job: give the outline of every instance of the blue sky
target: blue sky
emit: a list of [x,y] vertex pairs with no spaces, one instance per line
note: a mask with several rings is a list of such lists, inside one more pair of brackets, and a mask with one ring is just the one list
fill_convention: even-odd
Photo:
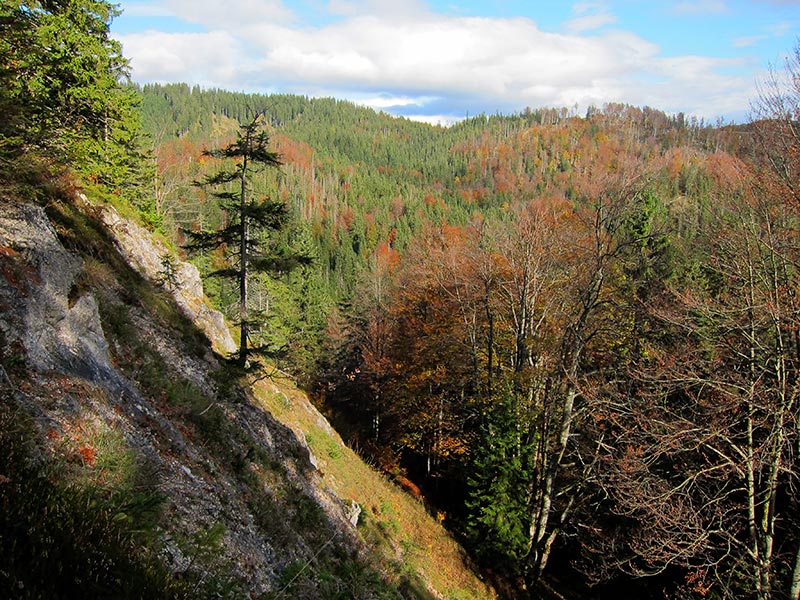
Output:
[[800,40],[800,0],[603,0],[579,2],[504,0],[241,0],[228,3],[217,0],[121,0],[122,15],[113,22],[112,34],[122,42],[135,82],[180,82],[240,91],[293,93],[347,99],[395,114],[431,122],[450,123],[469,114],[518,112],[527,107],[570,107],[581,113],[589,106],[619,101],[712,120],[743,121],[770,64],[780,68],[782,59]]

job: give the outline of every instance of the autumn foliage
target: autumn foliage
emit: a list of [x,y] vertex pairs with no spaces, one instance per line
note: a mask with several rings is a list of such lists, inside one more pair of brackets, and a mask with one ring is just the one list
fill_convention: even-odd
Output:
[[[353,446],[443,514],[477,559],[515,595],[534,597],[550,573],[577,575],[582,582],[603,586],[645,578],[657,593],[676,597],[759,598],[797,597],[800,545],[794,488],[797,484],[797,270],[796,119],[780,111],[792,96],[764,101],[758,122],[744,126],[711,127],[695,119],[612,103],[579,116],[567,110],[529,110],[514,116],[475,117],[446,130],[393,120],[344,103],[290,99],[271,116],[286,164],[274,190],[295,215],[294,234],[313,245],[317,263],[304,274],[293,331],[316,341],[316,358],[302,375]],[[312,327],[309,289],[321,304]],[[302,283],[289,280],[283,292],[288,298]],[[190,219],[211,218],[200,211]]]

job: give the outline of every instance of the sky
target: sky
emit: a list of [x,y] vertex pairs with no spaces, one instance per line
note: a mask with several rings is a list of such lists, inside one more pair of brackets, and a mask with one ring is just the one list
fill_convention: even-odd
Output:
[[120,0],[121,15],[112,22],[112,35],[121,42],[135,82],[179,82],[234,91],[297,94],[345,99],[399,116],[445,125],[476,114],[514,114],[527,108],[566,107],[582,115],[588,107],[619,102],[698,117],[710,121],[743,122],[770,68],[780,71],[785,56],[800,43],[800,0],[602,0],[577,2],[546,0],[288,0]]

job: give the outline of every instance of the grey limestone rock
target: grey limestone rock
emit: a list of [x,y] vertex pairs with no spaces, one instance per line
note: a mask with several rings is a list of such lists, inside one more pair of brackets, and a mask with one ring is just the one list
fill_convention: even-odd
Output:
[[354,500],[350,500],[346,508],[347,512],[347,518],[350,523],[353,527],[357,527],[362,510],[360,505]]
[[[59,435],[93,424],[115,430],[156,475],[158,491],[164,495],[163,553],[167,566],[174,571],[213,569],[186,556],[184,541],[221,523],[226,527],[218,561],[224,560],[237,580],[255,595],[274,591],[286,566],[317,556],[316,535],[292,531],[290,517],[300,509],[290,504],[280,505],[273,487],[309,498],[323,510],[318,526],[350,552],[361,549],[354,528],[362,508],[339,498],[323,482],[314,456],[301,433],[284,426],[242,390],[235,399],[219,399],[211,375],[215,358],[187,353],[180,340],[172,337],[172,330],[135,303],[128,304],[128,318],[135,329],[138,342],[147,344],[177,381],[191,383],[205,403],[193,410],[214,416],[240,434],[229,439],[234,461],[210,453],[170,401],[150,395],[136,370],[121,369],[112,358],[126,352],[123,341],[105,337],[95,297],[80,283],[85,261],[65,248],[43,209],[35,204],[0,199],[0,344],[2,354],[15,347],[27,358],[25,390],[11,384],[16,401],[34,418],[41,433]],[[113,209],[103,208],[104,219],[129,263],[153,281],[158,277],[164,249],[149,240],[149,234],[118,217]],[[178,267],[179,303],[202,305],[202,286],[194,266],[183,264]],[[205,333],[218,345],[233,344],[218,312],[217,330]],[[253,488],[244,483],[240,471],[261,482],[264,496],[253,498]],[[332,431],[320,413],[310,412],[323,430]],[[213,313],[206,307],[196,313],[214,319]],[[263,470],[274,464],[272,473]]]
[[[205,300],[201,278],[196,267],[190,263],[182,261],[173,255],[165,245],[155,240],[147,230],[124,218],[110,205],[103,205],[100,209],[100,216],[104,224],[112,235],[118,248],[130,265],[151,282],[162,283],[167,287],[186,316],[192,320],[207,336],[217,351],[223,354],[230,354],[236,351],[237,347],[226,325],[222,314],[208,306]],[[164,273],[167,268],[174,270],[171,274]]]
[[60,243],[54,230],[41,207],[24,203],[0,202],[0,245],[6,249],[6,255],[17,260],[20,271],[19,277],[4,278],[0,283],[4,288],[8,306],[0,325],[3,329],[8,343],[19,342],[25,350],[29,360],[39,370],[52,370],[64,368],[80,373],[89,380],[96,381],[108,375],[109,351],[102,329],[95,299],[89,295],[74,297],[75,280],[83,265],[81,259],[67,252]]

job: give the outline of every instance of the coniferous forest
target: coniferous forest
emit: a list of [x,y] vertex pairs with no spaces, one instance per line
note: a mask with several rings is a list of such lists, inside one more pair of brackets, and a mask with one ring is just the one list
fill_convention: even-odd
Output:
[[[414,122],[333,99],[237,93],[189,86],[118,83],[125,63],[114,43],[71,25],[68,45],[103,48],[98,65],[34,52],[28,30],[37,11],[58,20],[43,4],[3,21],[1,163],[5,180],[35,184],[43,169],[61,173],[67,168],[82,187],[103,186],[150,229],[191,258],[204,275],[206,292],[237,329],[246,318],[249,342],[270,372],[292,377],[309,392],[352,448],[420,499],[464,545],[479,570],[508,598],[538,597],[542,584],[571,598],[580,593],[609,597],[798,599],[800,590],[800,45],[752,103],[752,119],[742,124],[715,124],[646,107],[608,104],[585,111],[533,107],[512,115],[479,115],[445,128]],[[247,277],[246,312],[242,307],[241,280],[228,277],[238,249],[232,243],[196,244],[246,218],[214,199],[238,197],[240,181],[213,178],[242,157],[229,152],[251,122],[280,164],[246,172],[250,216],[261,206],[280,207],[280,222],[250,234],[263,253]],[[105,2],[69,2],[94,20],[111,18]],[[51,35],[53,23],[36,34]]]

